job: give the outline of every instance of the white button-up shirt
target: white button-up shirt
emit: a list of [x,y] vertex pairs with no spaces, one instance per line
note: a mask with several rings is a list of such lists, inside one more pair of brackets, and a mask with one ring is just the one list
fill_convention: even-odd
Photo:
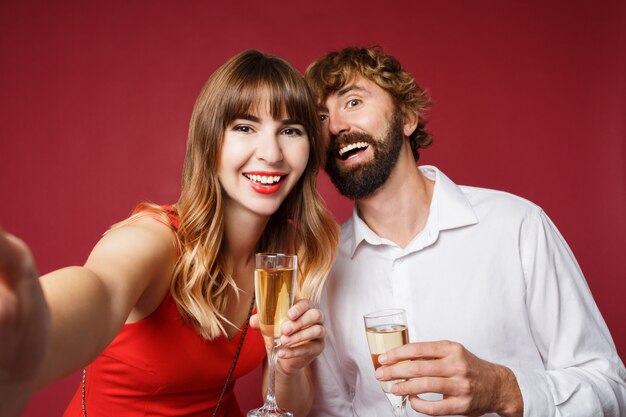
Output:
[[[456,185],[434,166],[423,166],[420,171],[435,182],[428,220],[423,230],[404,248],[376,235],[358,215],[356,208],[353,215],[342,227],[342,237],[336,260],[324,290],[321,307],[325,314],[328,333],[325,350],[315,362],[316,398],[311,416],[394,416],[391,407],[375,377],[366,339],[363,315],[380,309],[401,308],[406,309],[410,342],[445,340],[458,342],[482,359],[509,367],[515,374],[523,396],[525,416],[626,416],[626,371],[574,256],[552,222],[539,207],[526,200],[504,192]],[[412,411],[407,403],[408,415],[422,415]]]

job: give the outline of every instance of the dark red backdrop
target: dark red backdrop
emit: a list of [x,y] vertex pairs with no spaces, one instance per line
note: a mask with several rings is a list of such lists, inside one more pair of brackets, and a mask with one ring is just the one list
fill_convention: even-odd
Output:
[[[0,13],[0,225],[29,242],[42,273],[70,264],[82,264],[91,247],[110,224],[125,217],[138,201],[174,202],[177,198],[188,121],[195,97],[209,74],[229,57],[244,49],[256,48],[285,57],[300,70],[324,52],[350,44],[379,44],[398,57],[434,97],[430,124],[435,135],[434,147],[423,154],[423,163],[436,164],[458,183],[508,190],[536,202],[547,211],[573,248],[620,352],[626,352],[624,254],[626,247],[626,3],[617,1],[457,1],[435,2],[411,0],[397,2],[323,1],[296,7],[293,1],[233,2],[236,6],[199,1],[174,2],[137,0],[100,2],[42,1],[1,2]],[[35,395],[25,416],[59,416],[78,380],[76,374]],[[339,197],[323,176],[319,185],[337,219],[346,219],[351,203]],[[243,409],[259,403],[258,373],[238,384]]]

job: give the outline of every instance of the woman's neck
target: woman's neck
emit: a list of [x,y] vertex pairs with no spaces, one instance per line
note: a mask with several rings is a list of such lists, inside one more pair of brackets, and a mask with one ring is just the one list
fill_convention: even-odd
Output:
[[234,269],[244,268],[254,262],[254,255],[256,251],[258,243],[270,217],[259,216],[239,207],[229,207],[228,204],[224,208],[224,227],[225,249]]

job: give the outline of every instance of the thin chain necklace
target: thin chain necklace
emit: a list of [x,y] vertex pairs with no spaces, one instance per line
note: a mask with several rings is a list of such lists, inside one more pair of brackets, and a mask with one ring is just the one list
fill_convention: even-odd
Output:
[[238,360],[243,343],[245,337],[249,326],[249,322],[254,306],[255,302],[255,298],[254,294],[253,294],[247,317],[237,349],[231,367],[227,376],[226,380],[216,406],[213,413],[212,417],[216,417],[220,404],[225,393]]
[[[213,413],[212,417],[216,416],[223,397],[225,394],[231,378],[237,364],[243,344],[246,335],[249,327],[249,322],[255,303],[255,296],[253,294],[246,320],[242,332],[231,367],[229,371],[224,385]],[[86,402],[86,367],[84,367],[82,371],[81,404],[83,417],[87,417]]]

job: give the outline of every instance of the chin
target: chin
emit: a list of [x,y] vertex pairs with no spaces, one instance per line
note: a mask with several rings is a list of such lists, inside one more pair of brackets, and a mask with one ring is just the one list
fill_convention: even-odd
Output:
[[280,207],[280,203],[279,205],[271,205],[263,206],[249,207],[250,211],[260,216],[269,217],[276,213]]

